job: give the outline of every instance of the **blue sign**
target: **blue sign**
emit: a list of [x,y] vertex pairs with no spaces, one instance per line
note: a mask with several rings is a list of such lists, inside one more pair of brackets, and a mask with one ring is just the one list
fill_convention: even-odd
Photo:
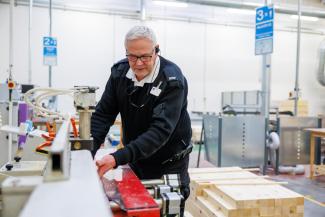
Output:
[[53,37],[43,37],[43,64],[46,65],[53,66],[57,65],[57,39]]
[[273,22],[268,22],[266,23],[261,24],[257,25],[256,26],[256,38],[257,40],[260,39],[266,38],[273,37]]
[[43,50],[43,55],[46,56],[57,56],[57,48],[55,47],[44,47]]
[[274,10],[273,5],[271,6],[264,6],[256,9],[256,18],[255,45],[255,53],[256,55],[272,53],[273,51],[273,46],[274,16]]
[[52,37],[43,37],[43,46],[57,46],[57,42],[56,38]]
[[273,23],[274,15],[274,10],[272,5],[272,7],[266,6],[262,6],[264,7],[257,8],[256,11],[256,24],[263,23],[263,22],[272,21]]

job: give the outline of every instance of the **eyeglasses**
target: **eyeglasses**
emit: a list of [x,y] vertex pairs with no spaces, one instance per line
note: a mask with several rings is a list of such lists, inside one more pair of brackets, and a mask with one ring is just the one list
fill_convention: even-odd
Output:
[[131,105],[136,108],[138,109],[142,108],[149,102],[150,98],[147,92],[147,96],[145,100],[142,104],[137,104],[133,102],[132,97],[134,94],[135,93],[139,90],[141,89],[137,86],[131,86],[133,87],[128,87],[126,91],[130,105]]
[[[127,54],[126,57],[127,57],[129,61],[133,62],[137,62],[138,58],[139,59],[143,62],[149,62],[151,59],[153,55],[148,55],[148,54],[140,56],[138,56],[131,54]],[[154,49],[153,49],[151,53],[155,52],[154,51]]]

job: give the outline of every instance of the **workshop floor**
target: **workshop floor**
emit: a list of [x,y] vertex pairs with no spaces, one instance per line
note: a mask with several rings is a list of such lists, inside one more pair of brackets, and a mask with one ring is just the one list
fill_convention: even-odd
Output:
[[[307,164],[306,167],[305,165],[306,171],[305,175],[280,175],[276,176],[271,172],[266,173],[272,179],[276,181],[286,182],[289,184],[283,185],[286,187],[298,193],[299,193],[305,197],[304,214],[305,217],[325,217],[325,176],[321,176],[317,177],[313,180],[311,180],[307,177],[309,173]],[[198,145],[195,145],[192,152],[190,156],[190,163],[189,167],[196,167],[197,163],[198,155]],[[204,159],[204,148],[201,154],[200,161],[200,167],[213,167],[215,166]]]

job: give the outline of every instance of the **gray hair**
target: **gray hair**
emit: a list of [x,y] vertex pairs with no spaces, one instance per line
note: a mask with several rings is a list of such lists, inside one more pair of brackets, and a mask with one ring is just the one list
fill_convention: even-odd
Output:
[[133,40],[143,38],[149,39],[153,44],[154,47],[157,43],[156,37],[154,31],[150,28],[146,26],[135,26],[129,30],[125,37],[125,41],[124,44],[126,49],[127,42],[131,40]]

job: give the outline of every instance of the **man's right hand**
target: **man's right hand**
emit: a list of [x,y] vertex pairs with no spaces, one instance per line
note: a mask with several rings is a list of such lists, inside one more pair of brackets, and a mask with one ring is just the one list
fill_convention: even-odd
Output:
[[116,166],[116,162],[114,157],[112,155],[108,154],[101,159],[96,161],[97,171],[100,178],[108,171],[112,169]]

